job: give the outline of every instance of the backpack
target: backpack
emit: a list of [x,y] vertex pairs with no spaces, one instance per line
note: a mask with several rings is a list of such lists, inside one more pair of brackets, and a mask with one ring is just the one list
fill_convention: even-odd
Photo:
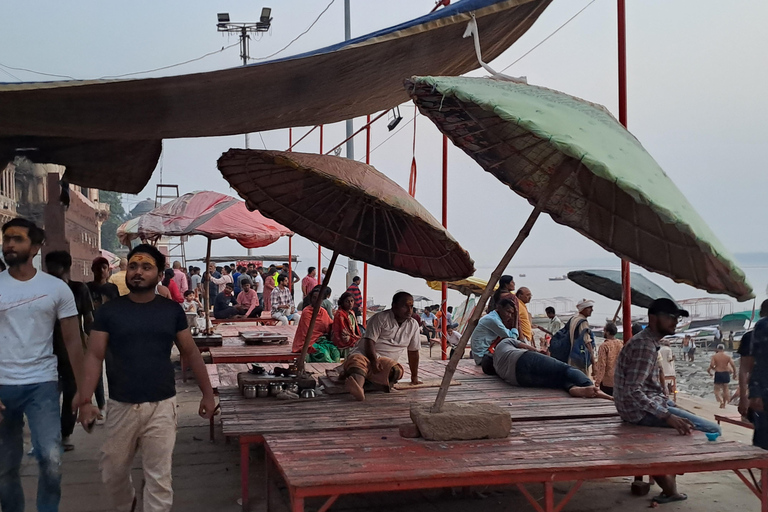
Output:
[[[591,354],[587,349],[582,336],[573,343],[571,342],[570,335],[570,324],[571,320],[569,320],[564,327],[552,336],[549,348],[550,356],[567,364],[570,359],[581,361],[585,361],[585,366],[589,366],[591,362]],[[588,322],[586,319],[582,319],[573,331],[577,333],[582,323]],[[594,344],[594,336],[590,333]]]

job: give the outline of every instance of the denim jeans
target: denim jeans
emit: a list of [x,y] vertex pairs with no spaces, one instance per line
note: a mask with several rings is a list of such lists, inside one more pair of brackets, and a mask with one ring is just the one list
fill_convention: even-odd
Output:
[[[721,433],[720,427],[715,423],[700,417],[683,409],[677,407],[673,401],[668,400],[667,404],[669,412],[673,415],[689,420],[693,425],[694,429],[707,433]],[[654,427],[670,427],[664,420],[650,414],[647,414],[643,419],[638,422],[638,425]]]
[[61,433],[58,383],[54,381],[36,384],[24,385],[0,385],[0,399],[5,407],[0,425],[0,508],[4,512],[23,512],[25,503],[20,475],[20,470],[23,453],[23,437],[24,415],[28,418],[34,452],[39,464],[39,471],[37,495],[37,512],[58,512],[61,490]]
[[569,390],[573,387],[587,387],[593,385],[592,381],[581,371],[566,364],[552,357],[539,353],[530,351],[521,355],[516,364],[515,371],[517,381],[520,387],[527,387],[561,389]]

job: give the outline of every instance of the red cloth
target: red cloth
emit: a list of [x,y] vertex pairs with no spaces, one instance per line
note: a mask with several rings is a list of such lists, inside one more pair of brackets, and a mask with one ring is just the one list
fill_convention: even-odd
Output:
[[[309,327],[313,310],[313,306],[308,306],[303,309],[297,328],[295,336],[293,341],[292,352],[297,353],[301,352]],[[324,308],[320,308],[319,313],[316,320],[311,338],[310,348],[309,353],[314,353],[312,346],[320,337],[329,333],[333,322],[327,312]]]
[[332,341],[336,347],[340,349],[352,347],[359,341],[361,334],[357,322],[352,320],[349,313],[341,309],[336,312],[333,320],[332,335]]
[[172,300],[173,300],[180,304],[184,302],[184,298],[179,289],[179,288],[173,279],[171,279],[167,287],[171,295]]

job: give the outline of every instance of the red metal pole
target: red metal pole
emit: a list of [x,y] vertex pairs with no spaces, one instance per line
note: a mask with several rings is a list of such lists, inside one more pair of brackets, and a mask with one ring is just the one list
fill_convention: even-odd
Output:
[[[364,262],[363,273],[363,296],[362,319],[363,327],[367,327],[367,306],[368,284],[368,264]],[[365,160],[366,164],[370,165],[371,127],[370,129],[371,117],[369,114],[366,119],[366,155]]]
[[[626,19],[625,0],[617,0],[618,26],[618,77],[619,121],[627,128],[627,76],[626,53]],[[629,261],[623,259],[621,263],[622,283],[622,305],[623,339],[625,343],[631,338],[631,328],[632,324],[631,313],[631,291],[630,268]]]
[[[319,276],[322,268],[322,248],[320,244],[318,244],[318,257],[317,272]],[[320,129],[319,154],[323,156],[323,148],[324,126],[320,124]]]
[[[447,228],[447,209],[448,205],[447,196],[448,164],[448,139],[444,134],[442,145],[442,223],[444,228]],[[441,322],[441,340],[442,360],[448,359],[447,346],[447,286],[446,282],[442,282],[441,291],[441,309],[442,313]]]

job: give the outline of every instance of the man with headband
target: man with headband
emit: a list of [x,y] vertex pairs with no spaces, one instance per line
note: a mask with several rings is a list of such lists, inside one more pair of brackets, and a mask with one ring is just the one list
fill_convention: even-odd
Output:
[[107,438],[102,450],[102,478],[112,499],[113,509],[120,511],[135,510],[137,500],[131,478],[131,468],[137,447],[141,446],[144,475],[143,511],[170,511],[173,499],[171,480],[172,457],[176,436],[176,395],[174,369],[170,359],[173,343],[178,347],[182,358],[190,364],[203,395],[199,409],[200,417],[209,418],[214,414],[215,402],[205,366],[188,328],[185,314],[180,304],[156,294],[155,289],[165,270],[165,256],[152,246],[143,243],[129,252],[126,279],[130,293],[105,303],[97,310],[86,356],[84,381],[81,390],[80,420],[87,429],[98,413],[90,400],[101,372],[102,361],[106,358],[110,397],[106,422]]
[[[79,389],[82,383],[80,377],[83,373],[83,353],[78,322],[78,313],[73,295],[65,282],[35,269],[31,259],[41,250],[45,232],[28,219],[16,218],[3,225],[2,253],[9,268],[0,274],[0,507],[5,512],[23,511],[25,503],[20,474],[23,451],[24,414],[29,422],[34,453],[39,465],[37,500],[37,511],[58,511],[61,492],[61,434],[57,361],[53,351],[54,324],[59,320],[62,336]],[[80,400],[77,394],[71,403],[64,403],[62,407],[75,409]]]

